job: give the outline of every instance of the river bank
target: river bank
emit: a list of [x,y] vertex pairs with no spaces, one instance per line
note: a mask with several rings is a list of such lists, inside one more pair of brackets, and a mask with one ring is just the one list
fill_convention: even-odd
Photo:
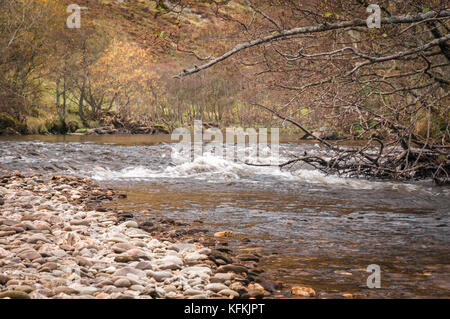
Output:
[[[239,274],[242,284],[250,296],[253,279],[271,294],[268,298],[291,298],[294,286],[313,287],[318,298],[446,298],[448,294],[448,235],[450,195],[448,188],[435,186],[432,182],[396,183],[339,178],[301,167],[284,170],[268,167],[254,167],[211,156],[204,156],[191,163],[175,166],[171,159],[175,151],[168,135],[138,135],[128,136],[100,135],[96,136],[29,136],[0,139],[0,169],[22,172],[30,178],[35,172],[44,175],[36,178],[50,183],[49,178],[54,175],[91,179],[102,189],[100,195],[110,190],[114,193],[128,195],[124,198],[86,200],[86,207],[78,210],[84,212],[94,211],[98,214],[112,213],[120,218],[113,227],[131,220],[154,239],[163,242],[191,244],[212,249],[208,259],[199,263],[209,264],[213,278],[218,268],[229,263],[247,265],[251,273]],[[316,144],[290,136],[281,136],[280,153],[283,157],[317,150]],[[367,267],[372,264],[380,265],[382,272],[382,289],[370,289],[365,285],[368,277]],[[232,231],[232,237],[214,237],[215,232]],[[83,192],[86,184],[82,182],[75,190],[90,196],[91,191]],[[28,190],[26,183],[12,191]],[[21,202],[14,199],[18,211],[22,212]]]
[[0,181],[0,298],[180,298],[257,298],[272,296],[263,286],[275,293],[276,285],[257,278],[261,271],[256,268],[259,257],[249,254],[237,256],[244,263],[236,264],[237,259],[223,241],[209,243],[214,247],[209,248],[199,243],[197,231],[184,232],[176,228],[186,226],[186,224],[163,218],[153,222],[133,220],[133,213],[106,209],[104,204],[117,198],[126,196],[110,189],[102,188],[90,179],[55,175],[47,177],[38,174],[26,176],[18,172],[1,174]]

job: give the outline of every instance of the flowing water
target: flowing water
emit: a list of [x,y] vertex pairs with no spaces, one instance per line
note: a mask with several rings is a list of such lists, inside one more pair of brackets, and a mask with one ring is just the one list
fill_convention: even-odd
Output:
[[[436,187],[430,181],[407,183],[399,183],[348,179],[325,175],[309,167],[299,166],[281,170],[275,167],[249,166],[242,162],[231,161],[208,153],[190,162],[178,164],[174,159],[174,145],[170,143],[170,136],[25,136],[0,139],[0,168],[35,171],[92,177],[105,185],[127,191],[128,197],[112,204],[122,209],[145,209],[151,212],[195,224],[200,222],[212,232],[230,230],[235,233],[229,244],[257,252],[263,256],[259,267],[264,269],[268,278],[281,281],[288,287],[295,284],[311,286],[324,297],[337,297],[345,293],[358,297],[433,297],[450,298],[450,236],[449,232],[450,188]],[[314,142],[301,142],[295,137],[282,137],[280,147],[281,160],[289,158],[290,154],[302,154],[305,150],[311,153],[320,148]],[[369,274],[366,269],[371,263],[381,267],[381,288],[368,289],[366,282]],[[257,160],[250,151],[247,158],[250,162]]]

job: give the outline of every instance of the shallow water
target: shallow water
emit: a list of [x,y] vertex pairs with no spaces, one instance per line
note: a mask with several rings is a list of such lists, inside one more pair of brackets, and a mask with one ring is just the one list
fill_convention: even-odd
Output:
[[[112,204],[123,209],[146,209],[153,213],[195,223],[199,221],[212,231],[232,230],[235,235],[230,244],[258,251],[264,256],[260,265],[271,279],[283,281],[288,286],[294,284],[310,285],[324,296],[336,297],[336,294],[349,293],[356,297],[450,297],[449,231],[450,189],[435,187],[431,182],[397,183],[348,179],[324,175],[309,167],[297,166],[285,171],[272,167],[257,167],[207,154],[190,162],[180,164],[176,160],[181,154],[175,152],[169,136],[25,136],[0,139],[0,168],[89,176],[102,183],[128,192],[128,198]],[[294,136],[281,137],[280,153],[281,161],[288,159],[291,153],[297,154],[319,151],[318,145],[312,142],[301,142]],[[366,280],[369,275],[365,270],[370,263],[381,266],[381,289],[367,289]],[[251,150],[245,160],[256,163],[255,150]],[[265,148],[268,156],[258,159],[265,164],[273,155]],[[250,238],[250,243],[243,244],[242,238]]]

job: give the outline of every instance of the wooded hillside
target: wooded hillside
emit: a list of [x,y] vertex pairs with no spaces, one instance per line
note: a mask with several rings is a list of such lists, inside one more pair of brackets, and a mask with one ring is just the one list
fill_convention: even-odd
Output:
[[[395,178],[430,177],[448,178],[449,160],[449,80],[450,38],[448,33],[450,14],[446,1],[379,1],[380,27],[369,27],[367,19],[374,9],[368,10],[369,3],[363,0],[341,1],[242,0],[228,1],[145,1],[80,1],[82,27],[73,29],[66,26],[68,2],[51,0],[2,0],[0,18],[0,128],[3,133],[52,133],[84,132],[90,128],[101,127],[97,132],[130,132],[134,133],[167,132],[178,126],[192,124],[193,119],[201,119],[211,125],[273,126],[300,129],[305,138],[315,138],[336,154],[332,162],[308,157],[300,159],[322,167],[328,172]],[[340,138],[368,140],[366,148],[349,151],[337,148],[325,140]]]

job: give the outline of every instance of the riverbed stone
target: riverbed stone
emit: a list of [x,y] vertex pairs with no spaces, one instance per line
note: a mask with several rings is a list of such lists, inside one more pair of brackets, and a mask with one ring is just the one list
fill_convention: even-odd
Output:
[[122,224],[126,227],[131,228],[138,228],[138,225],[136,221],[131,220],[129,221],[128,221]]
[[1,292],[0,295],[0,299],[4,298],[19,299],[30,299],[30,296],[26,293],[22,291],[16,290],[9,290],[11,291]]
[[123,253],[129,250],[137,248],[136,246],[130,244],[125,242],[126,243],[118,243],[112,246],[112,250],[116,253]]
[[153,266],[151,262],[143,261],[141,262],[139,262],[135,267],[136,269],[143,270],[153,270]]
[[127,255],[119,255],[114,258],[114,261],[121,263],[128,263],[136,260],[136,257],[134,257]]
[[224,289],[220,291],[219,290],[219,295],[221,295],[233,298],[238,298],[240,296],[239,293],[233,290],[229,289]]
[[153,278],[157,281],[160,282],[173,277],[173,275],[171,272],[167,271],[156,271],[146,270],[147,276],[149,276]]
[[248,268],[242,265],[233,264],[229,264],[227,265],[223,265],[217,268],[217,272],[225,273],[229,272],[240,273],[248,273]]
[[114,286],[119,287],[119,288],[124,287],[126,288],[131,286],[131,283],[129,279],[125,278],[121,278],[117,279],[114,283]]
[[124,267],[124,268],[117,270],[114,274],[114,276],[118,276],[125,277],[129,274],[131,274],[135,275],[139,278],[144,278],[146,277],[146,273],[143,270],[129,267]]
[[162,270],[170,269],[171,270],[175,270],[181,268],[184,264],[182,259],[180,257],[176,256],[166,256],[161,259],[155,260],[154,261],[158,268]]
[[171,245],[168,247],[168,249],[172,249],[176,251],[181,253],[186,252],[194,252],[198,250],[197,246],[193,245],[195,244],[181,243],[178,243]]
[[316,296],[316,294],[315,290],[309,287],[299,286],[293,286],[291,289],[291,293],[293,296],[308,297],[312,297]]
[[98,290],[99,289],[95,287],[91,287],[83,286],[85,287],[80,287],[76,288],[76,289],[80,295],[84,296],[87,295],[91,295],[95,294]]
[[214,292],[218,292],[225,289],[228,289],[228,286],[225,285],[220,283],[210,283],[212,284],[208,284],[206,287],[207,290],[210,290]]
[[135,285],[130,286],[130,289],[136,291],[142,292],[145,291],[145,287],[141,285],[137,284],[133,284]]
[[197,262],[201,260],[207,259],[208,257],[207,255],[201,254],[197,252],[190,252],[192,253],[188,253],[184,256],[184,260],[187,262]]
[[28,249],[19,254],[18,255],[19,258],[24,259],[33,260],[39,258],[41,258],[41,254],[39,254],[36,250],[29,248],[31,249]]
[[[7,232],[0,239],[0,266],[3,272],[0,276],[3,298],[80,298],[84,299],[135,298],[181,298],[202,297],[225,298],[236,297],[238,293],[229,288],[235,275],[225,271],[211,278],[215,265],[207,258],[212,251],[192,239],[180,238],[187,232],[184,228],[163,230],[153,238],[151,234],[139,228],[135,220],[127,220],[113,209],[97,209],[93,208],[104,204],[98,198],[115,195],[113,191],[104,191],[89,180],[72,177],[56,176],[50,179],[44,178],[39,183],[20,176],[12,183],[0,183],[0,193],[8,199],[2,207],[0,219],[0,232]],[[163,219],[164,228],[187,225],[180,222]]]
[[2,274],[0,274],[0,285],[5,285],[11,278],[6,275]]

